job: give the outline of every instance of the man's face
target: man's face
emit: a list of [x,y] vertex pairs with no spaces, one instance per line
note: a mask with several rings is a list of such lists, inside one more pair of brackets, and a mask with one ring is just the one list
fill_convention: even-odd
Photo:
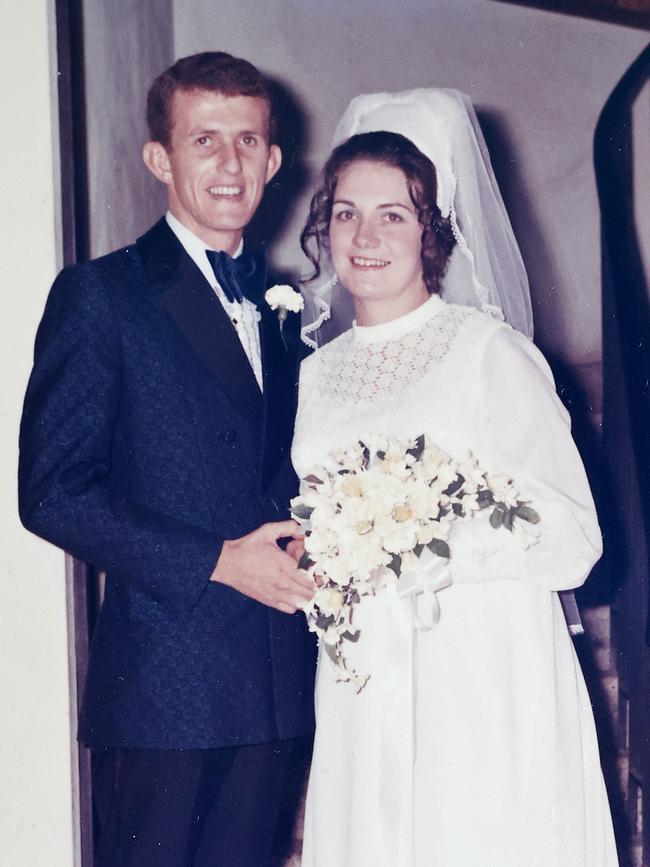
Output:
[[276,173],[282,161],[279,147],[268,143],[269,105],[262,98],[238,95],[232,96],[205,90],[178,91],[173,96],[171,141],[168,150],[157,142],[148,142],[144,150],[145,162],[155,176],[167,185],[170,211],[211,248],[234,253],[241,239],[243,230],[252,218],[262,197],[265,185]]

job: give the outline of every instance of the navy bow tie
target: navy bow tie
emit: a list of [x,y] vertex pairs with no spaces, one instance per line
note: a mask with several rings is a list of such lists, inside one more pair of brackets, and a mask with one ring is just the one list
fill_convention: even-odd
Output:
[[230,302],[241,302],[245,297],[257,306],[261,305],[264,296],[266,276],[266,264],[264,251],[244,252],[235,259],[223,251],[217,252],[206,249],[206,254],[219,284]]

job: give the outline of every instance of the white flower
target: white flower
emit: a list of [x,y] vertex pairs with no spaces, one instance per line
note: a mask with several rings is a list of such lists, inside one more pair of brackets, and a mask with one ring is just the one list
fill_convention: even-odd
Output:
[[319,490],[318,492],[305,486],[300,495],[289,502],[293,511],[301,506],[313,509],[315,509],[322,503],[323,495]]
[[415,510],[419,521],[426,523],[432,517],[437,517],[438,508],[437,505],[438,498],[432,498],[432,489],[427,483],[420,479],[413,479],[408,488],[408,501]]
[[417,471],[419,476],[430,480],[438,476],[444,466],[449,471],[451,460],[448,454],[436,446],[427,444],[416,466]]
[[515,519],[512,530],[514,537],[521,548],[526,549],[537,543],[540,537],[540,528],[524,520]]
[[437,467],[436,478],[436,486],[441,490],[445,490],[452,482],[456,481],[459,470],[453,464],[444,464]]
[[335,550],[337,545],[338,539],[337,534],[331,529],[325,527],[321,529],[316,529],[311,532],[305,541],[306,548],[309,554],[316,555],[329,554]]
[[288,311],[297,313],[304,309],[304,300],[301,294],[293,289],[290,285],[284,284],[272,286],[265,294],[265,300],[272,310],[283,308]]
[[349,497],[340,499],[341,508],[340,517],[341,522],[348,528],[354,528],[358,532],[365,534],[358,527],[368,525],[372,528],[376,513],[372,501],[367,497],[360,496],[358,497]]
[[489,487],[493,494],[495,501],[504,503],[508,507],[513,507],[517,505],[518,499],[518,492],[514,487],[508,476],[503,473],[498,475],[487,475],[486,480]]
[[413,572],[417,570],[419,565],[419,559],[412,551],[408,551],[401,554],[401,566],[402,574],[408,572]]
[[478,497],[476,493],[472,493],[464,496],[461,501],[462,506],[465,513],[479,510]]
[[325,587],[318,590],[315,595],[313,601],[324,615],[337,617],[342,610],[344,599],[343,595],[338,589]]
[[336,503],[331,500],[322,500],[316,504],[310,518],[310,523],[311,527],[314,531],[322,529],[326,530],[331,528],[336,519]]
[[465,478],[464,489],[468,492],[474,492],[480,487],[485,484],[484,472],[478,465],[476,458],[469,452],[463,461],[459,462],[457,466],[457,472]]
[[391,572],[383,567],[379,567],[371,572],[368,580],[359,580],[355,582],[354,587],[359,597],[361,597],[373,594],[373,582],[381,571],[383,570],[390,573],[394,578],[394,573]]
[[397,578],[394,571],[386,567],[379,567],[372,572],[371,579],[371,586],[380,591],[387,587],[395,584],[398,579]]
[[416,535],[418,545],[419,544],[426,545],[430,543],[435,536],[435,523],[431,522],[419,528]]
[[335,647],[339,644],[340,638],[338,629],[333,625],[328,626],[322,636],[324,643],[333,647]]
[[388,552],[394,554],[400,554],[401,552],[411,550],[417,543],[417,525],[415,521],[397,522],[390,517],[385,517],[376,522],[375,529],[376,533],[381,536],[384,549]]
[[371,453],[375,454],[379,451],[385,452],[388,449],[389,443],[388,439],[383,435],[376,433],[370,433],[362,437],[363,442],[367,445]]
[[363,492],[361,481],[356,475],[349,474],[344,476],[340,486],[342,491],[347,497],[358,498],[362,496]]
[[441,540],[448,540],[453,520],[451,516],[440,518],[440,521],[435,521],[431,524],[433,531],[433,538]]

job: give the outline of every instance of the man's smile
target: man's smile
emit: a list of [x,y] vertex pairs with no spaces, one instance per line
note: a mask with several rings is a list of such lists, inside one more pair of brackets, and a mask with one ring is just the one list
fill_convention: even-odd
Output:
[[240,198],[244,192],[244,187],[239,185],[215,185],[208,187],[207,191],[212,196],[223,197],[231,199]]

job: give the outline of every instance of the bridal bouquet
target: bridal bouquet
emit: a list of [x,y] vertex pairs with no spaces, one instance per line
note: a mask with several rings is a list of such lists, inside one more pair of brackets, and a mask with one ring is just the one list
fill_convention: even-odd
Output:
[[317,467],[301,481],[300,495],[291,501],[292,513],[305,534],[305,551],[299,565],[313,576],[318,589],[305,609],[310,630],[316,632],[326,651],[339,670],[339,680],[354,682],[360,691],[368,679],[346,665],[345,642],[357,642],[362,635],[354,624],[354,609],[363,596],[371,595],[406,572],[415,570],[425,549],[440,558],[451,557],[448,537],[452,521],[469,518],[478,510],[491,509],[490,525],[519,533],[525,546],[536,541],[539,516],[527,503],[520,500],[510,478],[488,475],[470,453],[463,461],[456,461],[422,435],[412,440],[401,440],[372,435],[330,455],[325,466]]

